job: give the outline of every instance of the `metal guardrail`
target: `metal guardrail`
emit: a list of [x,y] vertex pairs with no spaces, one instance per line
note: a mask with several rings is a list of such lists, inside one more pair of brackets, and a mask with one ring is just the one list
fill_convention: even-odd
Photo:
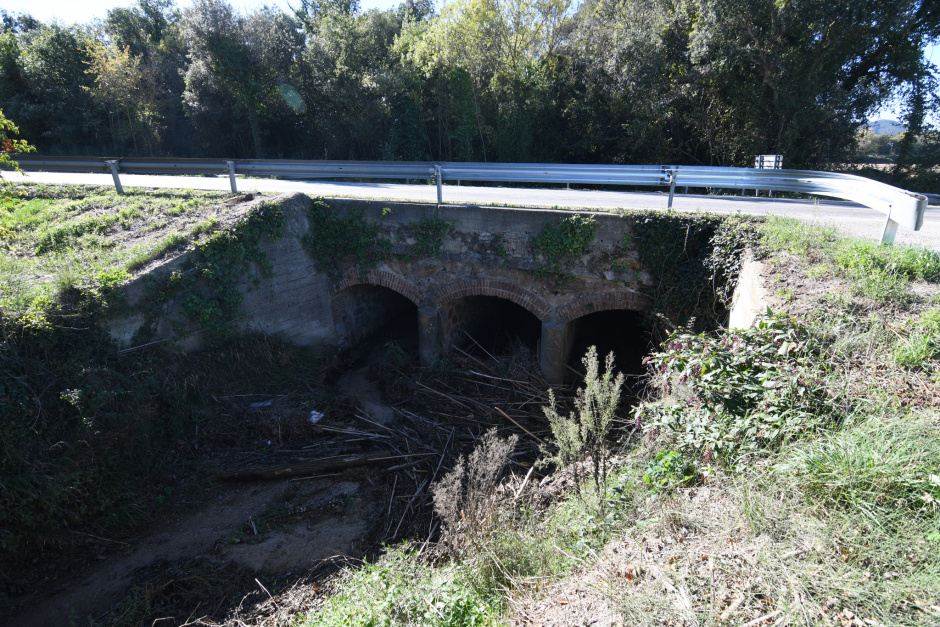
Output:
[[[669,187],[668,207],[672,207],[676,186],[764,191],[783,191],[828,196],[853,201],[886,214],[882,243],[893,243],[898,226],[918,231],[922,226],[928,195],[916,194],[856,175],[813,171],[690,166],[650,166],[444,162],[394,162],[190,159],[59,157],[23,156],[15,157],[22,169],[30,171],[95,172],[111,173],[116,187],[122,193],[120,174],[152,174],[229,175],[232,192],[237,192],[236,175],[273,176],[302,179],[364,178],[369,179],[436,180],[438,201],[443,203],[443,181],[457,181]],[[940,200],[939,196],[929,195],[931,202]]]
[[929,205],[940,205],[940,194],[928,194],[924,193],[923,195],[927,198]]

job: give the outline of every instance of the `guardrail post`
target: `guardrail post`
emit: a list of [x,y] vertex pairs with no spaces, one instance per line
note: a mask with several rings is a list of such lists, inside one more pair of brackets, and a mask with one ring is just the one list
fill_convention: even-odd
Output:
[[438,204],[442,204],[442,176],[441,165],[437,164],[434,166],[435,170],[437,189],[437,200]]
[[677,178],[678,168],[672,168],[668,170],[669,175],[670,189],[668,203],[667,208],[671,209],[673,206],[673,202]]
[[235,165],[234,161],[226,161],[226,164],[229,176],[232,194],[237,193],[237,187],[235,175]]
[[893,245],[899,224],[891,218],[890,210],[889,208],[889,213],[885,223],[883,234],[881,240],[881,245]]
[[124,194],[121,182],[119,176],[119,160],[106,160],[106,163],[110,168],[116,190],[118,194]]

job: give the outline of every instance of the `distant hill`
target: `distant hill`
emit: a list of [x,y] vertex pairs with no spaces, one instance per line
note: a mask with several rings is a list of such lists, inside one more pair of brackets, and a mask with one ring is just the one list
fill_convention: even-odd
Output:
[[906,130],[905,126],[894,120],[881,119],[869,122],[868,126],[875,135],[895,135]]

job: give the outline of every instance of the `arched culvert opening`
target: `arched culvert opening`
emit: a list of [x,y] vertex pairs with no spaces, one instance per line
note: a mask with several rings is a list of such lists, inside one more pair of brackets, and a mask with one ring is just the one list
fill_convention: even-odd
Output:
[[366,344],[364,353],[367,357],[370,350],[384,347],[388,342],[392,342],[412,356],[416,356],[418,345],[418,322],[417,307],[412,301],[393,290],[382,286],[367,284],[361,284],[346,288],[333,296],[333,320],[338,342],[341,346],[350,347]]
[[537,349],[541,331],[541,320],[523,307],[503,298],[490,296],[469,296],[452,301],[442,308],[443,334],[444,345],[447,350],[456,347],[479,356],[485,356],[484,350],[491,355],[505,355],[511,353],[519,343],[534,353]]
[[652,352],[653,344],[649,329],[645,323],[642,312],[630,310],[608,310],[588,314],[572,322],[571,334],[573,333],[572,348],[568,362],[568,374],[579,383],[580,379],[573,371],[584,373],[582,359],[591,345],[596,346],[599,360],[602,364],[608,353],[614,351],[616,371],[624,373],[629,395],[641,393],[645,379],[645,368],[642,360]]

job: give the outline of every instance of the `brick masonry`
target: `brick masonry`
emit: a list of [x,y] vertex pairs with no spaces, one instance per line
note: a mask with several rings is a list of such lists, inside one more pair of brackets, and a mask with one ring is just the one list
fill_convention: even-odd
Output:
[[[559,360],[571,335],[567,326],[586,314],[613,309],[646,309],[650,300],[643,292],[648,278],[634,252],[621,248],[630,223],[615,214],[594,214],[599,228],[590,250],[569,265],[570,278],[560,286],[552,279],[536,276],[540,261],[534,257],[527,241],[540,233],[547,221],[556,221],[572,214],[566,211],[338,200],[328,201],[337,212],[362,211],[367,220],[381,224],[381,235],[391,240],[395,254],[372,269],[345,268],[339,281],[332,281],[316,269],[301,240],[309,230],[309,198],[299,193],[280,197],[288,218],[282,237],[262,245],[272,264],[273,275],[255,287],[249,277],[243,283],[245,316],[235,322],[240,328],[280,335],[289,341],[307,345],[338,345],[364,335],[381,323],[384,316],[394,315],[413,304],[423,320],[422,339],[446,347],[465,325],[460,316],[477,316],[486,296],[504,299],[526,309],[543,323],[543,336],[549,332],[560,354],[544,356],[543,365]],[[415,222],[429,218],[443,219],[452,226],[435,257],[415,258],[409,253],[415,241],[410,230]],[[112,336],[127,347],[144,320],[137,314],[113,321]],[[172,337],[173,320],[180,321],[179,303],[169,303],[157,327],[157,337]],[[147,277],[138,277],[125,288],[130,304],[144,300]],[[162,277],[184,262],[185,255],[159,263],[149,274]],[[179,340],[183,348],[199,348],[198,333]],[[437,350],[426,345],[421,352],[423,360],[431,359]],[[385,289],[403,296],[406,301],[383,293]],[[625,273],[614,273],[613,268],[632,267]]]

